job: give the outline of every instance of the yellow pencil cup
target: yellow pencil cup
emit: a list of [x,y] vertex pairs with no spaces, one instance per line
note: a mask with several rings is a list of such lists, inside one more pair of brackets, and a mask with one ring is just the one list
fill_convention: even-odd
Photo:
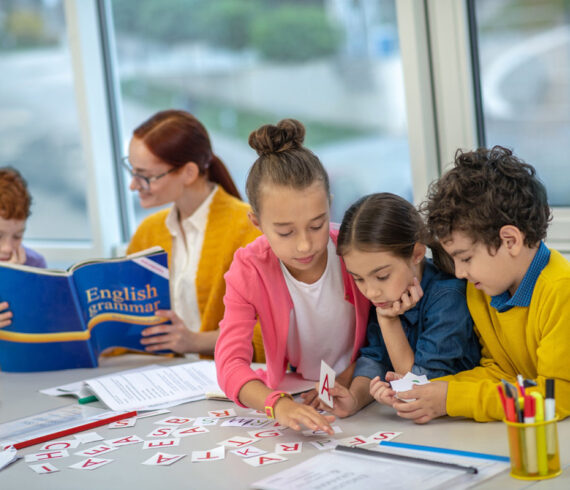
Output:
[[552,478],[561,474],[557,427],[558,417],[549,421],[530,423],[517,423],[504,420],[507,427],[510,454],[511,474],[514,478],[525,480],[536,480]]

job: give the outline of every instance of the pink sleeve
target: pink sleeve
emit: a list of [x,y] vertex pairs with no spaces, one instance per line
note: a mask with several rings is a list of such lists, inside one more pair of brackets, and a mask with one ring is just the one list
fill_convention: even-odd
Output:
[[225,276],[226,284],[226,292],[224,297],[225,311],[224,317],[220,324],[220,332],[215,349],[215,360],[218,382],[221,388],[229,398],[239,405],[243,407],[238,398],[239,392],[243,385],[249,381],[257,379],[263,381],[250,367],[253,357],[253,349],[252,340],[254,327],[257,319],[257,312],[251,301],[245,296],[255,282],[253,270],[248,274],[248,267],[241,259],[240,254],[236,253],[233,263]]

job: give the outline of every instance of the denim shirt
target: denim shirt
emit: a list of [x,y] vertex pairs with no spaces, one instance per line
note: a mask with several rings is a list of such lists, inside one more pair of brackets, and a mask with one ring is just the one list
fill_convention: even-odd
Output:
[[[421,284],[424,295],[414,307],[400,315],[403,330],[415,357],[411,372],[418,375],[425,374],[429,379],[471,369],[478,365],[480,358],[480,345],[473,328],[473,322],[468,309],[465,296],[466,282],[455,278],[437,269],[430,259],[426,259]],[[354,375],[372,378],[379,376],[384,381],[386,372],[394,370],[387,351],[377,319],[375,306],[371,305],[367,332],[367,345],[360,350],[360,356],[357,360]]]

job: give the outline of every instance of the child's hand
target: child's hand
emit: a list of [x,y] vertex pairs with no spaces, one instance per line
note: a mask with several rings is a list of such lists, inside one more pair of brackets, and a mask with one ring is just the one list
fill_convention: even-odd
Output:
[[381,317],[390,318],[395,318],[412,308],[417,304],[423,295],[423,291],[417,278],[414,278],[413,282],[404,292],[399,300],[393,302],[390,308],[383,308],[377,307],[376,311],[379,323],[381,323]]
[[373,398],[378,402],[385,405],[392,406],[396,400],[395,396],[396,392],[392,390],[389,383],[381,381],[378,376],[371,380],[370,387],[370,393]]
[[9,303],[5,301],[0,303],[0,328],[8,326],[12,323],[11,318],[12,320],[13,315],[12,311],[9,310]]
[[8,261],[9,263],[20,264],[24,264],[26,260],[26,254],[25,250],[22,245],[19,248],[12,253],[12,255]]
[[335,434],[330,424],[336,418],[332,415],[321,415],[314,408],[307,405],[298,403],[288,398],[281,398],[276,404],[274,409],[277,421],[282,425],[293,429],[299,431],[302,425],[314,431],[319,430],[323,431],[330,435]]
[[385,376],[385,380],[388,382],[394,381],[400,379],[402,379],[404,376],[400,374],[393,371],[387,371]]
[[414,386],[412,390],[398,393],[400,397],[406,399],[416,399],[411,402],[402,402],[397,400],[393,405],[400,417],[413,420],[415,423],[422,424],[427,422],[437,417],[447,415],[446,406],[448,383],[444,381],[433,381],[427,384],[418,386]]
[[316,389],[314,389],[303,393],[301,393],[301,397],[303,400],[303,404],[308,405],[314,408],[318,408],[320,404],[320,401],[318,397],[318,393]]
[[335,386],[331,388],[329,392],[333,397],[333,408],[321,402],[319,408],[328,411],[337,416],[343,418],[354,414],[358,409],[358,403],[352,392],[344,386],[336,383]]

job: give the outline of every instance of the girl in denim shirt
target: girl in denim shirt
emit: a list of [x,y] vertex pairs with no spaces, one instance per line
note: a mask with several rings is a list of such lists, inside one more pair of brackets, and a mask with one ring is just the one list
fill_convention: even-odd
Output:
[[395,394],[388,382],[404,375],[408,372],[433,378],[473,368],[477,365],[480,358],[480,347],[467,306],[465,296],[465,281],[454,278],[450,260],[438,246],[431,246],[433,260],[425,258],[427,238],[423,221],[417,210],[403,198],[389,193],[380,193],[363,197],[351,206],[345,213],[338,237],[337,252],[342,258],[360,290],[372,303],[367,331],[367,345],[361,349],[350,387],[335,386],[330,393],[335,397],[333,413],[341,417],[350,415],[374,400],[392,406]]

